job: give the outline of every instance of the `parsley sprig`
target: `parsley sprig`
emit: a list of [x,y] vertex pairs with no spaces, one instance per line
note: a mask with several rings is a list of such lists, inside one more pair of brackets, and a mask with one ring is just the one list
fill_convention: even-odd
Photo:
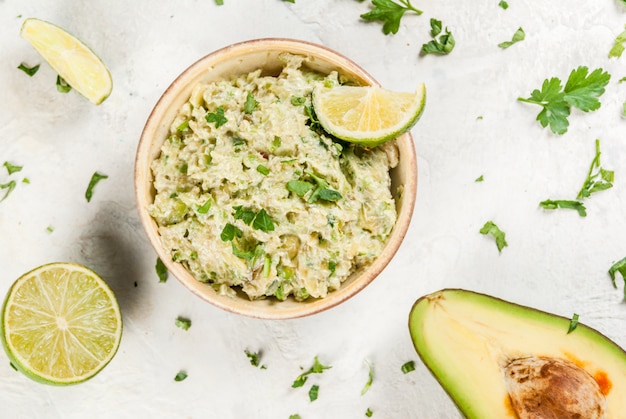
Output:
[[592,161],[586,178],[581,189],[576,198],[581,199],[589,197],[592,193],[608,189],[613,186],[614,176],[614,171],[605,169],[601,167],[600,157],[601,155],[599,138],[595,140],[595,155]]
[[332,368],[330,366],[326,366],[321,363],[320,362],[317,356],[315,356],[313,364],[308,370],[302,373],[296,378],[292,384],[292,388],[296,388],[301,387],[305,384],[310,374],[321,374],[324,370]]
[[391,0],[372,0],[372,4],[374,7],[368,12],[359,16],[363,19],[369,21],[376,21],[383,22],[382,30],[385,35],[398,33],[400,22],[405,13],[410,11],[420,16],[423,12],[417,9],[411,4],[410,0],[398,0],[398,3]]
[[599,98],[604,92],[611,75],[599,67],[590,73],[588,67],[580,66],[576,69],[572,70],[564,87],[560,79],[556,77],[544,80],[541,90],[537,89],[533,90],[528,98],[519,97],[518,101],[539,105],[543,108],[536,118],[544,128],[549,125],[553,133],[562,135],[567,131],[569,124],[568,118],[573,106],[584,112],[597,110],[601,105]]

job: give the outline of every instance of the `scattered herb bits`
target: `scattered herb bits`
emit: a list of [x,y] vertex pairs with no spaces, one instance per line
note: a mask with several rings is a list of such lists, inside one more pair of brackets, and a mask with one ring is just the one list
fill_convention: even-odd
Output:
[[487,221],[484,225],[480,230],[480,233],[484,235],[491,235],[495,239],[497,248],[500,253],[504,247],[508,246],[508,244],[505,237],[505,233],[492,221]]
[[624,258],[615,263],[609,268],[608,272],[610,277],[612,281],[613,286],[617,289],[616,278],[616,273],[620,273],[625,282],[624,293],[624,301],[626,301],[626,256]]
[[455,40],[451,32],[446,27],[444,33],[441,33],[443,29],[442,22],[431,17],[430,22],[431,29],[430,33],[433,39],[427,43],[423,44],[421,50],[423,54],[432,54],[445,55],[450,53],[454,48],[455,44]]
[[175,374],[174,381],[179,382],[184,381],[188,376],[188,374],[184,371],[180,370],[176,375]]
[[157,258],[156,261],[155,269],[160,283],[166,282],[168,277],[168,271],[164,264],[160,258]]
[[575,200],[555,200],[549,199],[541,202],[539,204],[540,207],[547,210],[554,210],[559,208],[564,209],[571,209],[577,211],[581,217],[587,217],[586,208],[583,203]]
[[575,313],[574,313],[570,321],[569,326],[567,332],[567,334],[571,333],[576,329],[578,325],[579,315]]
[[176,318],[175,323],[176,326],[186,331],[190,328],[192,323],[190,319],[185,318],[180,316]]
[[30,67],[26,65],[22,62],[17,68],[27,74],[27,75],[31,77],[35,75],[38,71],[40,67],[40,65],[38,64],[34,66]]
[[373,382],[374,376],[373,366],[370,363],[366,362],[366,363],[368,367],[368,378],[361,392],[361,395],[364,395],[370,388]]
[[87,188],[85,193],[85,197],[88,203],[89,202],[90,202],[92,198],[94,189],[97,184],[101,181],[108,178],[108,176],[100,173],[98,172],[94,172],[90,180]]
[[406,374],[415,370],[415,363],[413,360],[409,360],[411,361],[408,361],[401,366],[401,371],[404,373],[402,374]]
[[497,45],[501,48],[504,49],[508,48],[514,44],[521,41],[525,39],[525,33],[522,27],[519,27],[514,34],[511,40],[510,41],[506,41],[499,44]]

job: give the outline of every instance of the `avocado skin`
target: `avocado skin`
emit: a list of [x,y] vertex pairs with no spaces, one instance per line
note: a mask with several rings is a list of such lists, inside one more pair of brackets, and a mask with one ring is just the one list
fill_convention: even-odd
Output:
[[484,294],[461,289],[443,289],[420,298],[414,303],[409,316],[409,330],[415,349],[422,361],[450,397],[462,414],[467,418],[490,419],[516,418],[504,383],[502,370],[512,360],[529,356],[540,356],[573,361],[599,380],[608,377],[606,388],[607,418],[626,418],[626,352],[614,342],[596,330],[581,323],[569,334],[570,319],[565,317],[521,305]]

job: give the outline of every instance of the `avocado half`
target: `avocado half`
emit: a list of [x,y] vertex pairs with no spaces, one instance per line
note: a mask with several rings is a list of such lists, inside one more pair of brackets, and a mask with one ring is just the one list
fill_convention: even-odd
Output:
[[[415,302],[409,317],[409,330],[417,353],[465,417],[481,419],[527,418],[534,417],[626,418],[626,352],[611,340],[592,328],[579,324],[569,333],[570,319],[474,292],[458,289],[445,289],[422,297]],[[587,411],[580,405],[588,402]]]

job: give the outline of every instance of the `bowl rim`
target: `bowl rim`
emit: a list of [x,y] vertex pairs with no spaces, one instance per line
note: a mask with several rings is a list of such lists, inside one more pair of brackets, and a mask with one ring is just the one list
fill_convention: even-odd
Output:
[[[211,287],[199,281],[179,263],[173,262],[169,254],[160,244],[160,238],[156,224],[148,212],[149,198],[151,192],[152,178],[150,165],[152,161],[151,155],[153,136],[163,123],[162,118],[182,88],[188,85],[188,81],[206,72],[212,64],[218,64],[221,60],[236,57],[259,50],[277,53],[285,51],[303,55],[310,55],[340,69],[366,84],[380,86],[378,82],[365,70],[349,58],[325,46],[308,41],[286,38],[259,38],[232,44],[213,51],[198,59],[179,74],[163,92],[150,112],[138,142],[135,160],[134,180],[135,198],[140,221],[151,245],[170,273],[186,288],[204,300],[225,311],[253,318],[276,320],[299,318],[318,313],[336,306],[354,296],[368,285],[384,270],[398,250],[406,235],[413,215],[417,189],[417,159],[412,135],[409,131],[397,138],[401,159],[407,160],[404,166],[409,172],[403,180],[403,190],[397,220],[382,251],[374,261],[359,273],[358,281],[343,282],[337,290],[330,291],[325,298],[296,303],[288,307],[284,301],[272,303],[268,303],[269,299],[254,300],[234,299],[241,304],[230,305],[231,298],[219,294]],[[259,310],[261,300],[270,305],[269,309]],[[167,126],[171,125],[171,121],[166,121]],[[273,309],[279,305],[280,310]]]

